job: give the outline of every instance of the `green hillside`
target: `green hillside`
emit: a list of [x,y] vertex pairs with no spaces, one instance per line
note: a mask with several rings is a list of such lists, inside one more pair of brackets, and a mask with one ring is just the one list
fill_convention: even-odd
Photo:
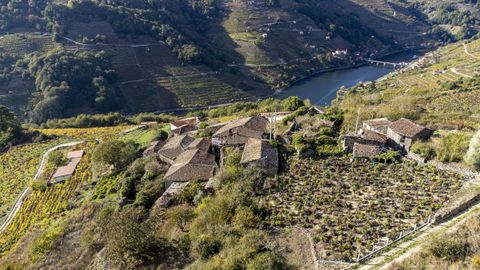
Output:
[[[0,80],[0,102],[14,109],[21,118],[39,123],[51,118],[68,117],[83,113],[118,111],[126,113],[167,110],[182,107],[194,107],[224,103],[236,100],[252,100],[272,94],[273,90],[283,88],[296,81],[327,69],[350,66],[359,62],[359,57],[376,57],[408,48],[431,47],[438,44],[443,32],[433,29],[429,21],[419,20],[411,9],[398,7],[381,1],[301,1],[297,0],[267,1],[233,1],[227,0],[197,1],[102,1],[76,0],[67,2],[45,0],[32,2],[27,6],[23,1],[8,1],[1,2],[0,29],[0,58],[2,65]],[[63,59],[63,68],[71,71],[79,53],[83,58],[89,55],[92,66],[98,66],[97,72],[86,72],[82,80],[66,76],[58,76],[62,69],[52,69],[54,62]],[[347,57],[333,57],[332,52],[340,49],[350,51]],[[42,59],[49,55],[50,68]]]

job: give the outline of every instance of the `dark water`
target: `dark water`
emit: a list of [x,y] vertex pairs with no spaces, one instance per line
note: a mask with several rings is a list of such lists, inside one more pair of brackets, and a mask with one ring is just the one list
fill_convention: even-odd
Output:
[[[361,82],[373,81],[378,79],[393,71],[393,69],[373,66],[364,66],[351,69],[325,73],[307,80],[301,82],[285,90],[277,96],[280,98],[285,98],[289,96],[298,96],[303,99],[310,99],[313,104],[322,105],[329,105],[336,97],[336,93],[342,86],[351,87]],[[385,59],[385,61],[398,62],[409,62],[413,60],[416,53],[411,52],[399,54]]]

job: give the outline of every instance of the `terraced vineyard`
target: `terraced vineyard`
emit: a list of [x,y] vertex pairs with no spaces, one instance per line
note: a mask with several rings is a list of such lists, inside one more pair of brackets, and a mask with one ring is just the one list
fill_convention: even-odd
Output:
[[240,90],[234,88],[216,78],[216,76],[204,76],[202,77],[197,77],[175,78],[170,81],[172,90],[178,98],[182,106],[200,106],[204,105],[226,103],[241,99],[245,99],[251,96]]
[[75,140],[104,140],[102,141],[110,140],[118,138],[120,132],[128,129],[133,126],[116,126],[112,127],[90,128],[82,128],[60,129],[44,129],[38,130],[47,135],[51,135],[56,136],[63,137]]
[[36,33],[26,33],[22,34],[16,34],[4,35],[0,40],[0,52],[3,51],[13,55],[20,55],[37,52],[44,52],[48,51],[52,49],[56,46],[59,46],[54,42],[52,41],[52,37],[48,35],[44,35]]
[[438,50],[426,56],[421,63],[421,67],[407,69],[389,76],[385,79],[376,83],[374,89],[367,86],[358,86],[342,101],[340,106],[347,109],[346,122],[349,130],[354,127],[356,116],[359,109],[363,114],[369,112],[369,115],[362,115],[363,120],[374,117],[387,117],[394,119],[405,117],[418,120],[426,124],[433,123],[437,126],[470,127],[474,128],[478,127],[479,107],[477,102],[480,94],[480,40],[473,40],[466,43],[465,46],[461,43],[452,44]]
[[272,226],[290,226],[295,225],[308,228],[316,243],[316,249],[322,259],[351,261],[359,255],[363,255],[381,240],[397,238],[402,230],[410,230],[416,224],[425,223],[429,216],[441,207],[461,186],[463,178],[455,174],[439,171],[429,166],[417,166],[415,162],[405,162],[392,164],[352,163],[346,157],[323,160],[289,160],[289,172],[269,181],[272,187],[266,191],[266,200],[272,212],[267,222]]
[[75,195],[75,192],[78,191],[82,184],[87,182],[91,179],[90,166],[91,156],[95,143],[91,142],[78,147],[85,150],[86,154],[82,159],[72,179],[69,180],[62,184],[59,184],[49,187],[44,191],[33,191],[31,195],[27,198],[16,216],[3,234],[0,234],[0,254],[7,251],[28,231],[37,224],[45,220],[53,217],[66,210],[69,203]]
[[16,199],[28,185],[37,171],[42,156],[46,150],[56,145],[61,143],[61,140],[53,140],[43,143],[30,144],[13,148],[7,152],[0,155],[0,220],[1,222],[14,203]]

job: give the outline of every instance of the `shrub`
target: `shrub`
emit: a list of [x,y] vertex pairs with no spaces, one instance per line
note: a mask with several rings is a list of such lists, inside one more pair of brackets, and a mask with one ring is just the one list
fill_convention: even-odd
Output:
[[196,215],[195,216],[194,208],[184,204],[185,205],[181,205],[171,208],[169,211],[169,216],[175,223],[180,229],[183,232],[187,232],[186,228],[188,224],[189,223],[194,219]]
[[473,256],[471,261],[472,265],[475,269],[480,269],[480,254],[477,254]]
[[277,255],[273,252],[264,252],[257,255],[246,263],[246,269],[249,270],[275,270],[290,269],[287,264],[284,258],[281,257]]
[[457,162],[462,161],[467,151],[469,146],[470,136],[468,133],[459,132],[455,133],[451,133],[443,137],[439,148],[437,151],[437,157],[440,161],[445,162]]
[[290,111],[294,111],[304,106],[304,102],[296,96],[291,96],[289,97],[283,101],[283,106],[286,110]]
[[435,238],[430,244],[429,251],[436,257],[444,259],[450,262],[454,262],[461,259],[465,258],[468,254],[467,250],[467,245],[463,239],[457,237],[453,237],[449,237]]
[[193,247],[193,251],[195,255],[202,259],[207,259],[216,254],[221,250],[222,244],[219,240],[214,237],[210,235],[202,235],[198,241],[196,241],[194,246]]
[[233,222],[237,227],[242,228],[253,228],[258,227],[261,221],[261,218],[255,214],[255,213],[251,208],[243,206],[241,206],[237,208],[234,218],[233,217]]
[[93,157],[93,161],[103,164],[112,166],[116,169],[119,169],[125,166],[135,157],[136,153],[136,146],[132,143],[128,142],[128,144],[122,141],[116,140],[114,141],[110,141],[104,142],[97,146],[94,152]]
[[203,193],[204,187],[201,183],[200,181],[191,181],[180,193],[175,196],[175,201],[179,203],[187,203],[193,205],[194,203],[194,199],[199,193]]
[[434,158],[436,156],[436,152],[432,144],[431,143],[427,143],[418,141],[412,145],[412,152],[417,154],[426,159],[426,160],[430,160]]
[[470,142],[468,151],[465,157],[465,159],[468,165],[477,170],[480,170],[480,131],[478,131],[471,140]]
[[48,162],[58,167],[61,166],[63,166],[67,164],[67,160],[63,152],[59,150],[57,150],[52,152],[51,152],[48,157]]
[[146,214],[142,209],[131,207],[127,207],[117,211],[111,211],[102,213],[98,222],[105,247],[107,257],[109,261],[120,269],[138,269],[150,264],[162,256],[163,247],[162,242],[155,238],[153,229],[151,225],[146,219]]

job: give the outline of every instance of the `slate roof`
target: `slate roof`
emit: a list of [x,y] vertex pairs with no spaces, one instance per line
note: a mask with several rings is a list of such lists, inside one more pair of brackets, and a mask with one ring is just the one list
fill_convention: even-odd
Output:
[[191,126],[195,126],[197,125],[199,121],[197,117],[188,117],[190,118],[186,118],[180,119],[176,121],[171,123],[172,127],[181,127],[187,125]]
[[402,118],[390,124],[389,127],[392,131],[403,136],[407,137],[412,138],[416,136],[427,129],[427,128],[421,125],[417,124],[410,120],[408,119]]
[[76,151],[72,151],[67,154],[67,159],[71,159],[84,157],[83,156],[85,152],[84,151],[84,150],[80,150]]
[[386,131],[388,127],[391,123],[391,121],[386,118],[379,118],[375,119],[372,119],[364,121],[363,124],[364,125],[368,126],[373,129],[376,130],[386,133]]
[[383,144],[386,144],[388,140],[388,138],[386,135],[373,131],[367,130],[366,129],[362,135],[362,138],[367,141]]
[[242,154],[241,163],[246,163],[264,160],[270,165],[278,167],[278,151],[268,142],[260,139],[250,138],[247,142],[245,146],[244,150]]
[[215,161],[215,156],[207,152],[200,149],[192,149],[184,152],[179,155],[175,160],[172,165],[167,172],[164,177],[166,181],[179,182],[187,182],[193,180],[202,180],[206,181],[213,177],[216,169],[217,165]]
[[353,149],[353,157],[356,158],[370,158],[375,156],[381,153],[380,147],[376,145],[364,144],[359,143],[355,143]]
[[249,117],[236,120],[229,123],[224,126],[217,131],[214,135],[215,136],[229,135],[229,132],[233,129],[238,128],[244,126],[249,128],[249,129],[261,132],[265,132],[268,120],[263,117],[259,116],[254,116],[256,117]]
[[197,138],[199,139],[195,139],[188,147],[188,149],[200,149],[204,151],[208,151],[210,149],[211,145],[211,140],[207,138]]
[[178,136],[172,137],[166,142],[166,144],[159,150],[159,154],[169,159],[173,160],[186,150],[193,140],[193,138],[187,134],[186,134]]
[[58,167],[56,171],[52,177],[55,178],[67,176],[72,176],[74,173],[81,159],[82,158],[73,158],[66,166]]

